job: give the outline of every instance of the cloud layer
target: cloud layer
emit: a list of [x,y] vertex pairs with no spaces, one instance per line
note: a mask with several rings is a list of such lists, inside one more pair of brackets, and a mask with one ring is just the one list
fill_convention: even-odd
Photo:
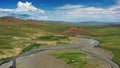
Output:
[[40,20],[41,19],[45,20],[48,19],[47,16],[43,15],[45,14],[45,11],[41,9],[39,9],[33,6],[32,3],[28,2],[22,3],[24,2],[18,2],[17,7],[16,9],[4,9],[0,8],[0,16],[11,16],[19,18],[30,19],[36,19]]
[[16,9],[4,9],[0,8],[0,16],[12,16],[17,18],[30,19],[45,20],[55,20],[70,21],[120,21],[120,1],[118,0],[116,5],[112,6],[108,8],[102,8],[92,7],[88,7],[81,5],[71,5],[69,4],[62,6],[54,8],[54,10],[45,10],[47,11],[34,7],[36,6],[31,5],[33,4],[29,2],[22,3],[24,2],[18,2],[17,7]]
[[116,5],[112,6],[108,8],[101,8],[91,7],[87,7],[80,5],[66,5],[59,7],[53,12],[54,14],[54,16],[59,17],[59,20],[64,19],[62,20],[71,21],[120,21],[120,3],[119,3]]

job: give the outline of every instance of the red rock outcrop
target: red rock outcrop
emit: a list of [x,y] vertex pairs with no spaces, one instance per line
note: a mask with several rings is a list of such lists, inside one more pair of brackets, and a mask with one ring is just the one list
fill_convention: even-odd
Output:
[[65,31],[64,34],[67,35],[73,35],[71,36],[80,35],[89,35],[91,33],[86,29],[85,29],[78,27],[73,27],[75,28],[71,28]]

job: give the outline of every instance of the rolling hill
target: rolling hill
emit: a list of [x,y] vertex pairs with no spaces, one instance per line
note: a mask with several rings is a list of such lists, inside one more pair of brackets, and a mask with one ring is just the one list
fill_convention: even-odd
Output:
[[0,17],[0,59],[2,58],[6,58],[11,57],[17,55],[21,52],[23,48],[31,44],[32,43],[36,43],[32,40],[35,39],[40,36],[44,36],[49,34],[53,34],[44,30],[48,27],[52,27],[50,25],[42,23],[42,22],[33,21],[29,20],[23,20],[15,18],[9,17]]

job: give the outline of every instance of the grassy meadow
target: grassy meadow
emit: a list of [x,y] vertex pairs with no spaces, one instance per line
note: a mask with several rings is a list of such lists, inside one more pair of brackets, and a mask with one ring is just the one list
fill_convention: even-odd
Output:
[[[101,67],[102,68],[102,67],[104,63],[102,62],[98,59],[92,56],[89,56],[85,54],[80,52],[80,51],[75,50],[71,50],[69,51],[57,51],[50,53],[50,55],[55,56],[57,59],[65,61],[66,63],[70,65],[74,68],[96,68]],[[96,62],[97,62],[97,63],[96,64]]]
[[58,59],[59,59],[63,60],[67,62],[67,64],[69,64],[73,66],[73,68],[85,68],[85,64],[86,66],[88,64],[86,60],[83,59],[87,56],[85,54],[78,52],[56,52],[51,54],[56,57]]
[[104,49],[108,51],[112,51],[112,52],[114,56],[113,57],[113,61],[120,65],[120,57],[119,59],[120,55],[120,51],[119,53],[120,49],[120,27],[103,27],[105,28],[101,28],[91,29],[92,35],[90,37],[98,40],[100,43],[99,47]]

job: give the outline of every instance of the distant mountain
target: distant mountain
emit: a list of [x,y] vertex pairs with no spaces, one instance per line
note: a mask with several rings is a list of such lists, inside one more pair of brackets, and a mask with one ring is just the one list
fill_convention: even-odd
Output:
[[120,25],[120,22],[102,22],[92,21],[80,22],[70,22],[62,21],[58,21],[46,20],[35,20],[37,21],[46,23],[51,24],[82,24],[86,25],[84,24],[90,25],[88,24],[93,25],[91,24],[96,25]]
[[115,24],[119,25],[120,23],[120,22],[103,22],[91,21],[88,21],[84,22],[77,22],[75,23],[84,24],[96,24],[100,25],[101,24],[106,25]]
[[4,16],[6,17],[0,17],[0,23],[12,23],[17,24],[15,23],[20,24],[24,24],[29,23],[36,24],[38,23],[41,24],[39,23],[43,24],[45,24],[39,21],[33,20],[26,20],[15,18],[8,16]]
[[4,19],[2,20],[7,19],[7,21],[10,21],[12,18],[12,22],[14,18],[14,20],[15,21],[20,20],[17,22],[22,21],[23,21],[35,23],[40,23],[53,24],[81,24],[85,25],[85,24],[90,25],[94,24],[92,25],[110,25],[119,26],[120,24],[120,22],[101,22],[93,21],[79,22],[69,22],[63,21],[59,21],[45,20],[37,20],[29,19],[27,20],[19,19],[7,16],[5,17],[0,17],[0,21],[2,19]]
[[[66,21],[52,21],[52,20],[36,20],[36,21],[38,21],[38,22],[43,22],[48,24],[69,24],[73,22],[66,22]],[[35,20],[34,20],[35,21]]]

